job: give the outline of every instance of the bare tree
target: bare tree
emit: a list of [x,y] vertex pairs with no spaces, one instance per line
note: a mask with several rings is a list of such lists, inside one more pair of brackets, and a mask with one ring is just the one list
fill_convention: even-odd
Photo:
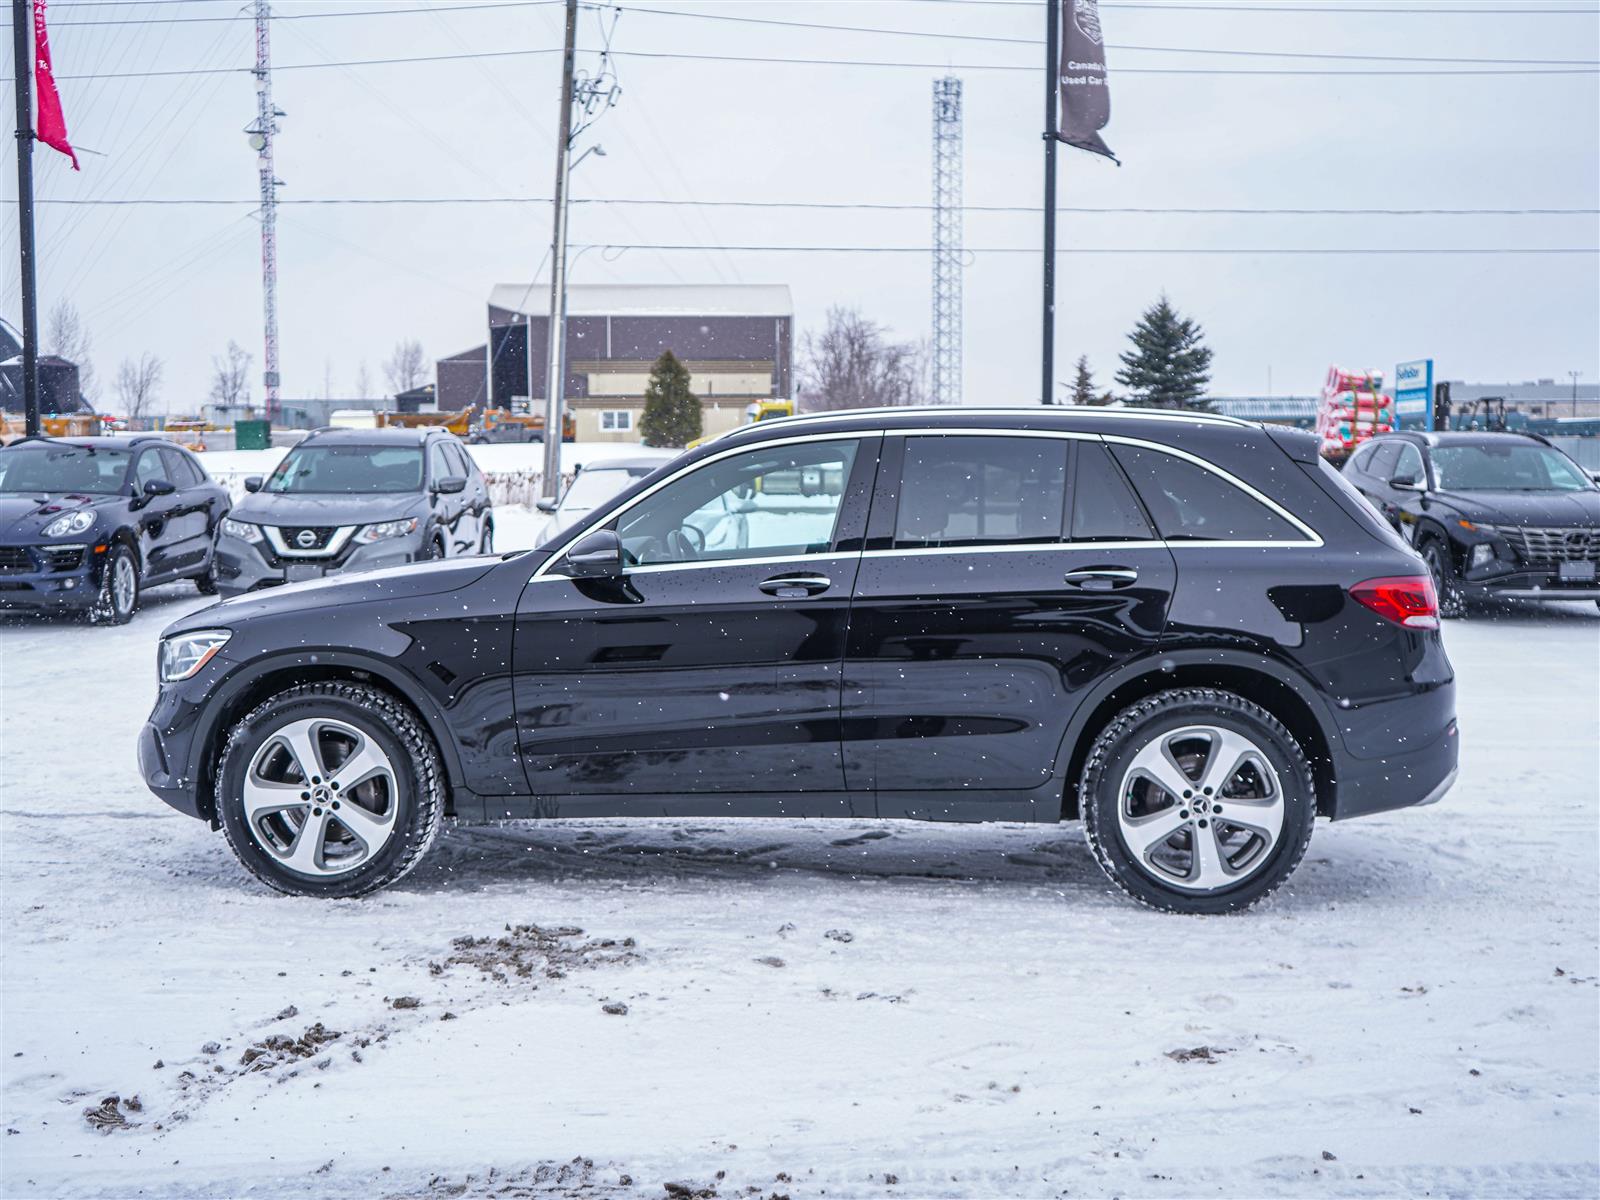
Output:
[[799,378],[802,407],[809,411],[918,404],[924,401],[925,348],[914,342],[892,342],[885,328],[851,308],[835,306],[828,310],[825,326],[820,334],[808,331],[801,340]]
[[63,299],[54,305],[47,316],[45,339],[46,351],[75,364],[78,368],[79,392],[85,397],[92,397],[95,391],[95,373],[90,357],[92,346],[92,339],[76,307],[71,301]]
[[247,404],[249,400],[249,372],[252,356],[231,339],[223,356],[214,356],[212,360],[213,370],[209,397],[216,405],[231,407]]
[[359,399],[371,398],[372,392],[372,384],[370,370],[367,362],[364,358],[360,363],[355,378],[355,397]]
[[126,359],[119,366],[115,382],[115,390],[124,413],[129,419],[137,419],[150,415],[163,373],[163,362],[154,355],[143,353],[138,360]]
[[393,393],[397,394],[417,388],[424,380],[426,364],[424,351],[420,342],[414,339],[403,339],[396,344],[388,359],[383,364],[384,375]]

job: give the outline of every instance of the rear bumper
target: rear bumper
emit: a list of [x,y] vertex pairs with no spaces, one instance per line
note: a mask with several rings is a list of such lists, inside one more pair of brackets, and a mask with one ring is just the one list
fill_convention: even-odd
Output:
[[1345,754],[1337,765],[1337,790],[1331,819],[1340,820],[1409,807],[1430,805],[1439,802],[1457,779],[1460,741],[1457,721],[1452,715],[1444,728],[1423,744],[1402,753],[1392,753],[1374,758],[1359,758]]

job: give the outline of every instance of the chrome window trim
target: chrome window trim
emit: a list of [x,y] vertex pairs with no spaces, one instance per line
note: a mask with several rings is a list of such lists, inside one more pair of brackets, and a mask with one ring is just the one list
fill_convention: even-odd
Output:
[[[902,407],[884,406],[854,410],[796,414],[747,426],[738,426],[719,437],[781,421],[785,429],[799,423],[813,423],[831,420],[849,420],[880,421],[887,415],[923,414],[956,412],[963,416],[1025,416],[1042,412],[1040,406],[944,406],[919,405]],[[1261,423],[1223,414],[1137,407],[1117,408],[1070,406],[1053,406],[1043,412],[1052,416],[1063,411],[1086,416],[1134,420],[1188,421],[1241,428],[1259,428]],[[893,434],[903,430],[887,430]]]
[[277,555],[287,558],[320,558],[333,557],[341,551],[359,527],[355,525],[336,527],[327,544],[323,547],[310,550],[291,549],[284,543],[280,526],[263,524],[259,526]]
[[[792,444],[842,440],[857,440],[874,435],[872,431],[851,430],[817,434],[805,434],[786,438],[764,439],[757,443],[732,447],[686,465],[623,504],[615,505],[589,527],[595,529],[603,528],[620,515],[631,509],[685,475],[728,457],[761,449]],[[580,533],[569,538],[530,576],[530,581],[556,574],[549,569],[558,561],[586,534]],[[730,564],[751,562],[751,559],[711,560]],[[648,564],[652,566],[679,566],[684,564]],[[788,557],[777,561],[792,561]]]
[[[1305,540],[1168,540],[1157,538],[1133,541],[1067,541],[1044,543],[997,543],[985,546],[913,547],[862,551],[861,557],[899,557],[917,554],[1006,553],[1068,549],[1130,549],[1163,546],[1169,549],[1318,549],[1325,545],[1315,530],[1274,500],[1217,465],[1187,451],[1162,443],[1119,435],[1067,430],[942,427],[870,428],[807,434],[762,440],[733,447],[684,466],[626,504],[613,507],[592,527],[603,528],[618,516],[690,472],[738,453],[791,444],[874,437],[955,436],[1035,437],[1122,444],[1174,455],[1215,475],[1239,489],[1299,530]],[[839,556],[831,551],[825,554],[710,560],[687,563],[650,564],[628,569],[625,574],[722,565],[777,563]],[[551,569],[583,535],[568,538],[534,573],[529,580],[572,578]],[[1165,416],[1162,412],[1146,413],[1121,410],[1120,415]],[[872,410],[870,415],[880,420],[886,410]],[[1009,411],[965,409],[961,412]],[[1236,423],[1236,418],[1221,418],[1228,423]],[[1185,414],[1191,416],[1216,416],[1212,414]]]

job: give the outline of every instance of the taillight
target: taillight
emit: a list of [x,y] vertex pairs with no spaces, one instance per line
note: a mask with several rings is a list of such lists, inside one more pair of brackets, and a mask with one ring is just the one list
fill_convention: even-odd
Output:
[[1376,578],[1359,583],[1348,589],[1352,598],[1390,621],[1411,629],[1439,629],[1437,597],[1431,575],[1410,576]]

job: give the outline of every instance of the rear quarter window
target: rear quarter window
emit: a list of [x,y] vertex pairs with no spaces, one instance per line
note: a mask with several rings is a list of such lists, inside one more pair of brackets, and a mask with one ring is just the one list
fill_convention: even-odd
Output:
[[1295,524],[1218,473],[1173,453],[1148,448],[1118,444],[1112,446],[1113,454],[1135,486],[1161,537],[1171,541],[1231,541],[1306,543],[1307,537]]
[[1403,549],[1410,549],[1401,537],[1380,515],[1366,499],[1344,476],[1341,472],[1325,459],[1319,457],[1315,465],[1301,464],[1354,520],[1390,545]]

